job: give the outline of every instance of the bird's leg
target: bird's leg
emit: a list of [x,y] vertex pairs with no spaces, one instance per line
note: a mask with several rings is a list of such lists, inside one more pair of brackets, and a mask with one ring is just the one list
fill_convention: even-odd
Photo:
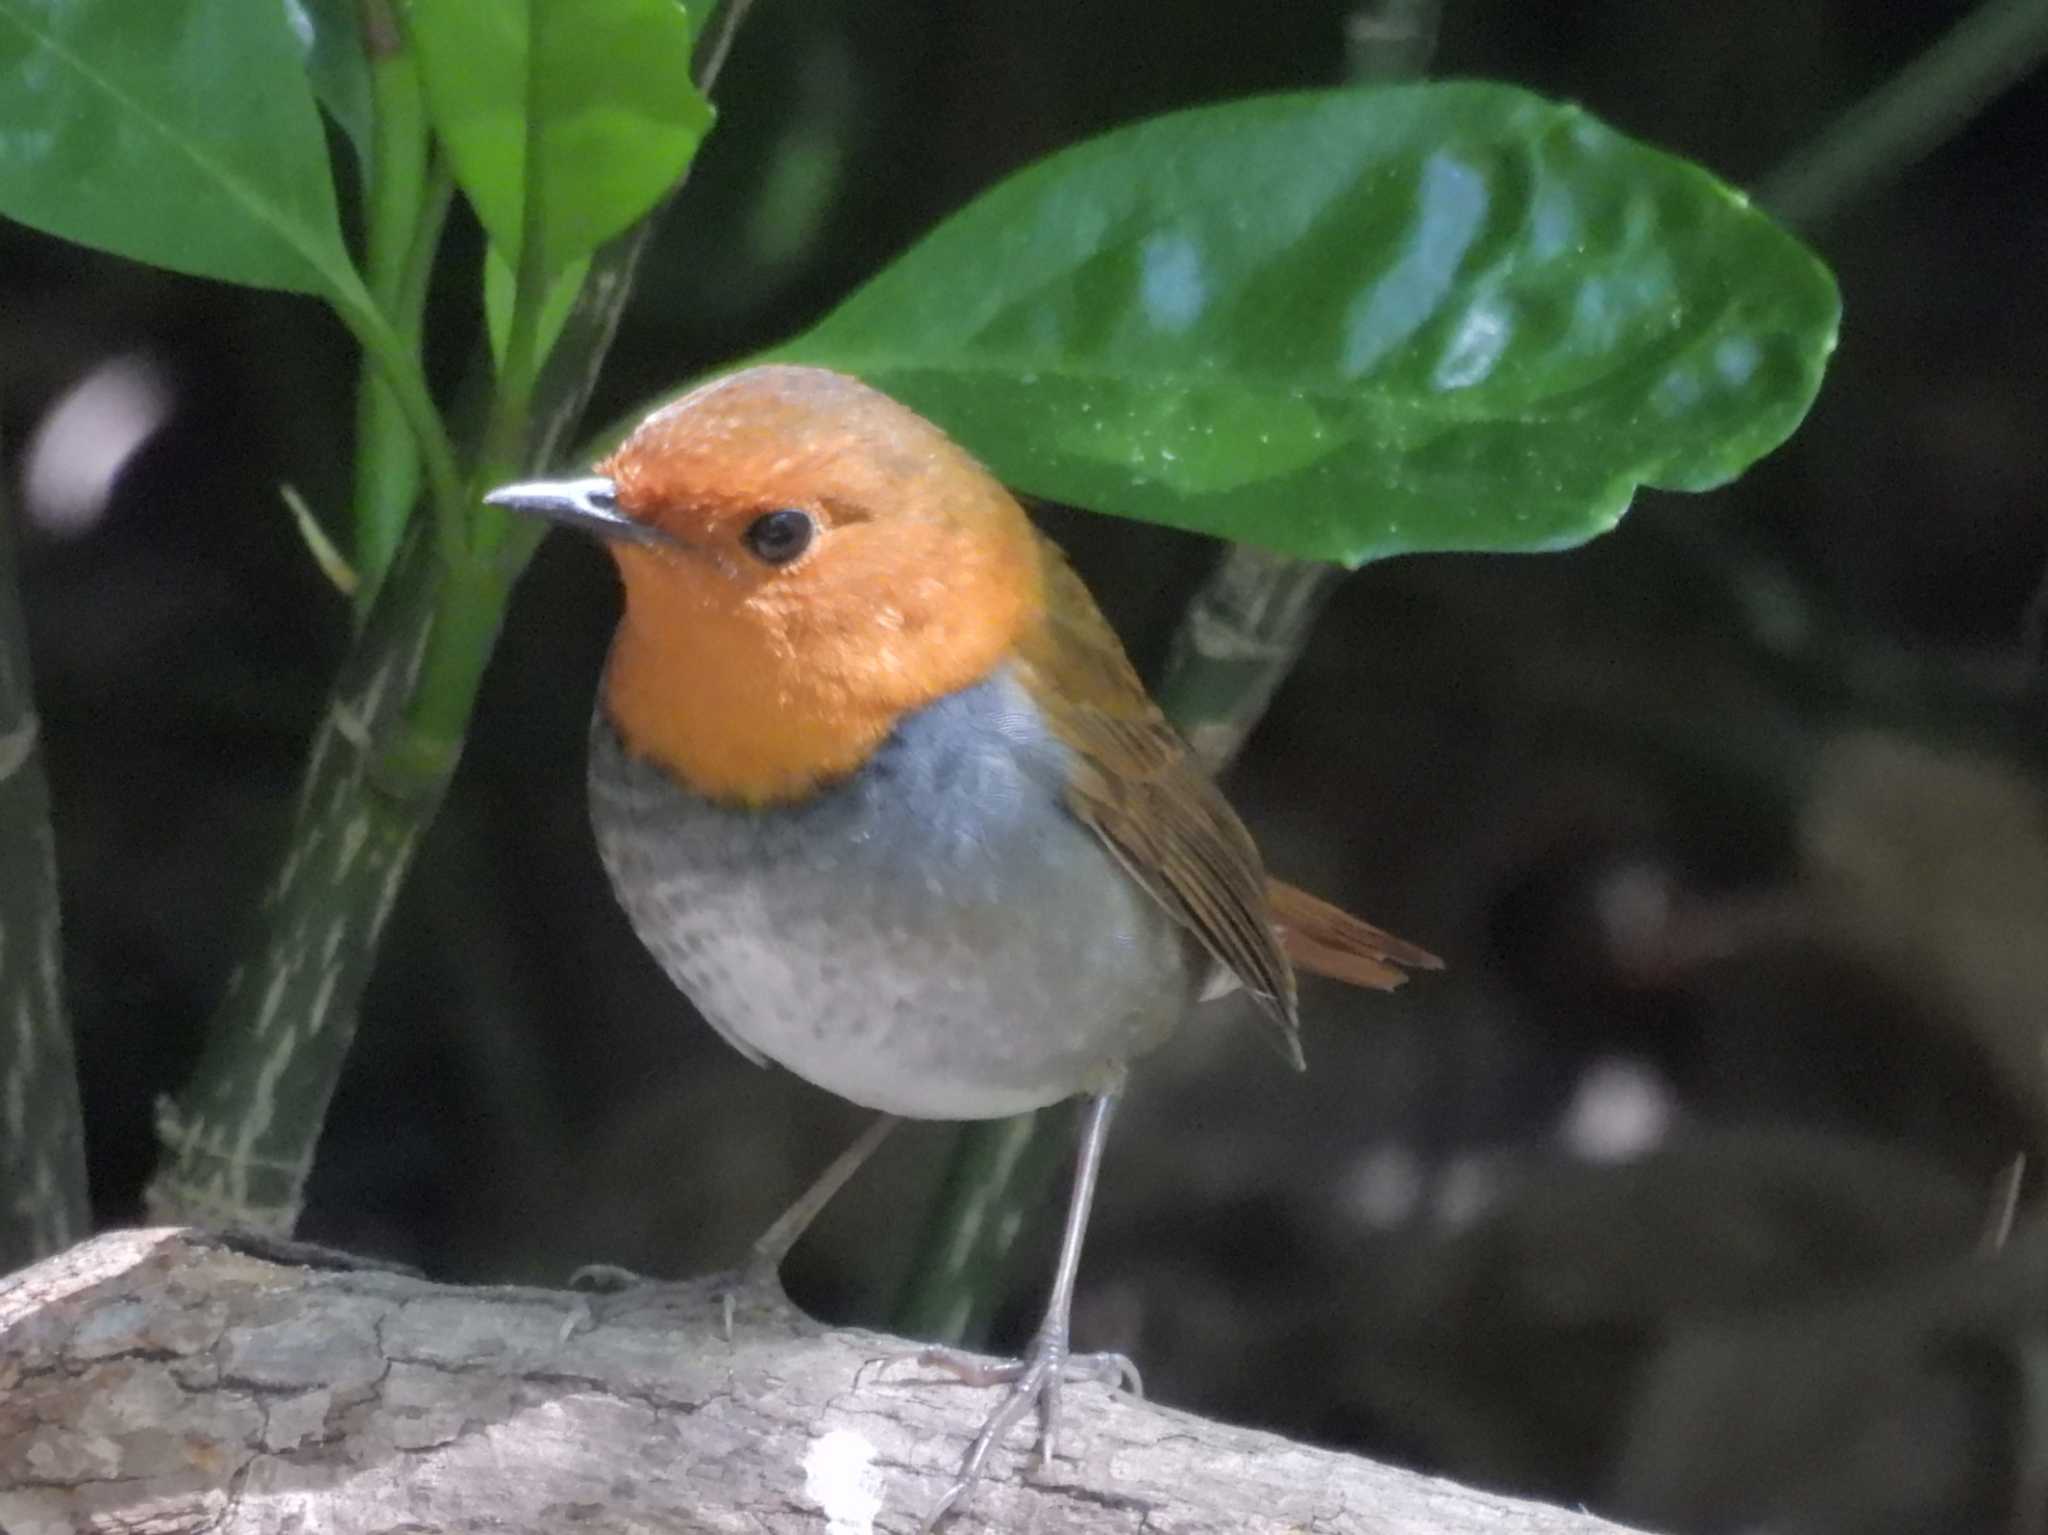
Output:
[[1101,1160],[1117,1099],[1116,1090],[1101,1092],[1090,1101],[1083,1124],[1074,1181],[1050,1297],[1042,1323],[1022,1358],[994,1366],[944,1349],[925,1350],[919,1357],[922,1363],[943,1368],[970,1385],[1009,1383],[1009,1390],[970,1446],[954,1483],[940,1499],[922,1527],[928,1535],[978,1482],[989,1453],[1035,1405],[1040,1415],[1039,1465],[1049,1464],[1056,1450],[1061,1386],[1069,1375],[1136,1384],[1136,1370],[1120,1355],[1071,1356],[1069,1344],[1070,1315],[1078,1267]]
[[776,1278],[784,1260],[825,1207],[880,1146],[899,1121],[896,1116],[878,1113],[871,1123],[753,1243],[741,1274],[766,1280]]
[[821,1212],[871,1156],[899,1121],[895,1115],[878,1114],[862,1133],[823,1172],[753,1243],[747,1258],[730,1285],[721,1294],[724,1334],[730,1338],[737,1295],[747,1291],[765,1291],[786,1305],[788,1300],[781,1287],[780,1270],[783,1262]]
[[[788,1304],[778,1276],[783,1261],[829,1202],[869,1158],[899,1121],[894,1115],[880,1114],[752,1244],[747,1259],[716,1290],[721,1307],[724,1335],[730,1338],[738,1296],[748,1292],[766,1292],[782,1305]],[[613,1293],[653,1286],[659,1283],[616,1265],[596,1264],[579,1268],[570,1278],[571,1287]]]

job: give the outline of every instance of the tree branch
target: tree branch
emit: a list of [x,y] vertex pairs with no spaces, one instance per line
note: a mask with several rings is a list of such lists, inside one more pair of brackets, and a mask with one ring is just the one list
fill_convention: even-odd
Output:
[[[896,1338],[827,1329],[791,1311],[742,1308],[731,1339],[721,1337],[712,1280],[605,1298],[519,1288],[449,1288],[302,1248],[303,1266],[255,1256],[222,1238],[160,1229],[110,1233],[0,1282],[0,1527],[22,1535],[111,1528],[161,1535],[267,1535],[288,1530],[697,1531],[911,1531],[945,1486],[988,1404],[984,1393],[923,1378]],[[1620,1527],[1112,1396],[1102,1387],[1069,1390],[1062,1460],[1040,1481],[1017,1479],[1022,1454],[1005,1454],[948,1531],[1022,1530],[1465,1535],[1600,1535]]]

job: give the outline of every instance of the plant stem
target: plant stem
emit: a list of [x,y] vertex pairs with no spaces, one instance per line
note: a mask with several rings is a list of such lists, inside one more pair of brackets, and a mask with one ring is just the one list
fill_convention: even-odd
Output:
[[[418,433],[417,400],[399,399],[422,444],[436,518],[407,536],[351,648],[314,744],[291,827],[289,851],[264,901],[191,1083],[159,1112],[158,1133],[165,1155],[146,1197],[152,1218],[288,1233],[296,1220],[322,1121],[353,1035],[357,1006],[404,875],[446,789],[512,585],[537,539],[504,531],[495,514],[474,508],[475,525],[450,538],[446,510],[468,515],[476,475],[527,470],[550,460],[582,412],[625,305],[656,212],[599,252],[549,362],[518,409],[519,441],[491,446],[465,481],[450,458],[438,466],[432,440],[447,441],[436,416],[433,435]],[[397,336],[365,294],[365,306],[345,315],[372,353],[397,348]]]
[[753,0],[724,0],[698,37],[698,56],[694,73],[699,90],[708,97],[712,92],[729,56],[731,48],[752,7]]
[[[2048,52],[2048,0],[1986,0],[1899,73],[1845,111],[1821,135],[1765,176],[1755,190],[1757,203],[1804,231],[1815,231],[1875,187],[1918,162],[1964,126],[1993,99],[2034,70]],[[2037,673],[2048,658],[2048,570],[2043,571],[2021,617],[2020,650]]]
[[428,389],[417,348],[385,314],[354,273],[337,274],[329,305],[362,347],[367,361],[391,392],[394,407],[413,437],[425,476],[436,535],[445,559],[454,564],[464,552],[464,484],[451,438]]
[[0,1274],[11,1271],[87,1236],[90,1222],[80,1103],[72,1038],[60,987],[59,910],[46,780],[42,769],[8,513],[0,505]]
[[[395,394],[376,371],[366,365],[359,381],[353,521],[358,585],[356,604],[359,621],[366,615],[395,554],[420,492],[421,454]],[[445,164],[430,165],[410,243],[392,277],[389,292],[372,293],[392,319],[400,339],[415,359],[421,357],[425,297],[434,257],[452,199],[453,180]]]
[[317,1136],[353,1032],[355,1009],[404,874],[445,787],[446,772],[383,773],[391,734],[412,692],[440,612],[443,571],[432,539],[416,536],[406,541],[347,657],[314,743],[293,819],[288,853],[264,898],[245,957],[234,971],[191,1082],[158,1110],[157,1132],[166,1154],[146,1194],[154,1220],[288,1233],[296,1219]]
[[[147,1194],[152,1218],[288,1233],[296,1220],[318,1133],[353,1034],[357,1006],[403,878],[452,776],[469,716],[520,562],[460,552],[452,563],[427,524],[420,524],[405,541],[356,637],[316,736],[292,823],[288,854],[266,896],[191,1083],[159,1113],[158,1132],[166,1156]],[[537,463],[553,451],[554,442],[535,440],[528,456]]]
[[1817,228],[1880,182],[1900,173],[1948,138],[1996,96],[2030,72],[2048,52],[2048,0],[1987,0],[1887,83],[1845,112],[1818,138],[1784,162],[1756,188],[1756,201],[1782,218],[1807,230]]
[[1425,73],[1437,46],[1442,0],[1375,0],[1356,6],[1345,19],[1346,74],[1354,85],[1412,80]]
[[[437,190],[429,173],[431,144],[417,62],[392,18],[374,16],[369,31],[375,131],[365,175],[365,233],[363,267],[371,299],[390,321],[415,359],[420,355],[422,290],[407,291],[408,270],[418,245],[434,248],[447,205],[449,181],[441,176]],[[367,362],[358,383],[353,561],[359,580],[355,601],[358,619],[367,614],[396,550],[419,489],[420,451],[390,387]]]
[[892,1317],[892,1329],[916,1339],[950,1343],[981,1337],[1025,1213],[1039,1205],[1064,1160],[1072,1129],[1071,1105],[964,1126],[958,1132],[945,1176],[920,1237],[919,1254]]
[[1235,758],[1301,653],[1320,614],[1346,573],[1339,568],[1240,545],[1227,549],[1191,602],[1174,637],[1156,696],[1187,738],[1196,756],[1213,775]]
[[[1242,546],[1230,546],[1192,601],[1175,636],[1155,694],[1209,772],[1219,772],[1241,748],[1304,647],[1319,613],[1344,573],[1332,567]],[[963,1126],[892,1324],[910,1336],[952,1343],[982,1332],[994,1302],[1006,1259],[1028,1211],[1038,1206],[1063,1158],[1068,1116],[1044,1112]],[[1425,70],[1437,33],[1442,0],[1369,0],[1355,9],[1345,26],[1347,73],[1361,84],[1410,77]]]

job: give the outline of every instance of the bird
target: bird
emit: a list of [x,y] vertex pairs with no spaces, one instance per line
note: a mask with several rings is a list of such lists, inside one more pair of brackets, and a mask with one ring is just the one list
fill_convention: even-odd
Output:
[[989,1368],[939,1350],[922,1356],[980,1384],[1008,1384],[925,1526],[933,1529],[977,1484],[992,1449],[1035,1408],[1041,1464],[1055,1453],[1061,1382],[1129,1369],[1121,1358],[1070,1355],[1069,1315],[1098,1167],[1128,1066],[1165,1041],[1195,1003],[1237,988],[1249,994],[1286,1062],[1301,1068],[1296,969],[1386,990],[1438,958],[1266,873],[1252,837],[1147,691],[1080,577],[997,477],[933,422],[852,375],[820,367],[762,363],[710,380],[652,412],[588,475],[504,485],[485,502],[595,535],[615,562],[624,597],[589,728],[588,793],[595,842],[620,906],[665,973],[730,1045],[883,1116],[758,1243],[747,1272],[769,1280],[805,1225],[898,1119],[986,1120],[1085,1099],[1068,1213],[1044,1320],[1021,1358]]

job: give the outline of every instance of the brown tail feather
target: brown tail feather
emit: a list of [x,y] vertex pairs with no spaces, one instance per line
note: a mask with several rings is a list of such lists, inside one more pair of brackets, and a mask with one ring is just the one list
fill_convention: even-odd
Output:
[[1430,970],[1442,969],[1442,961],[1430,952],[1385,932],[1304,891],[1276,879],[1268,879],[1268,895],[1275,927],[1287,956],[1297,968],[1357,986],[1391,991],[1408,978],[1396,966]]

